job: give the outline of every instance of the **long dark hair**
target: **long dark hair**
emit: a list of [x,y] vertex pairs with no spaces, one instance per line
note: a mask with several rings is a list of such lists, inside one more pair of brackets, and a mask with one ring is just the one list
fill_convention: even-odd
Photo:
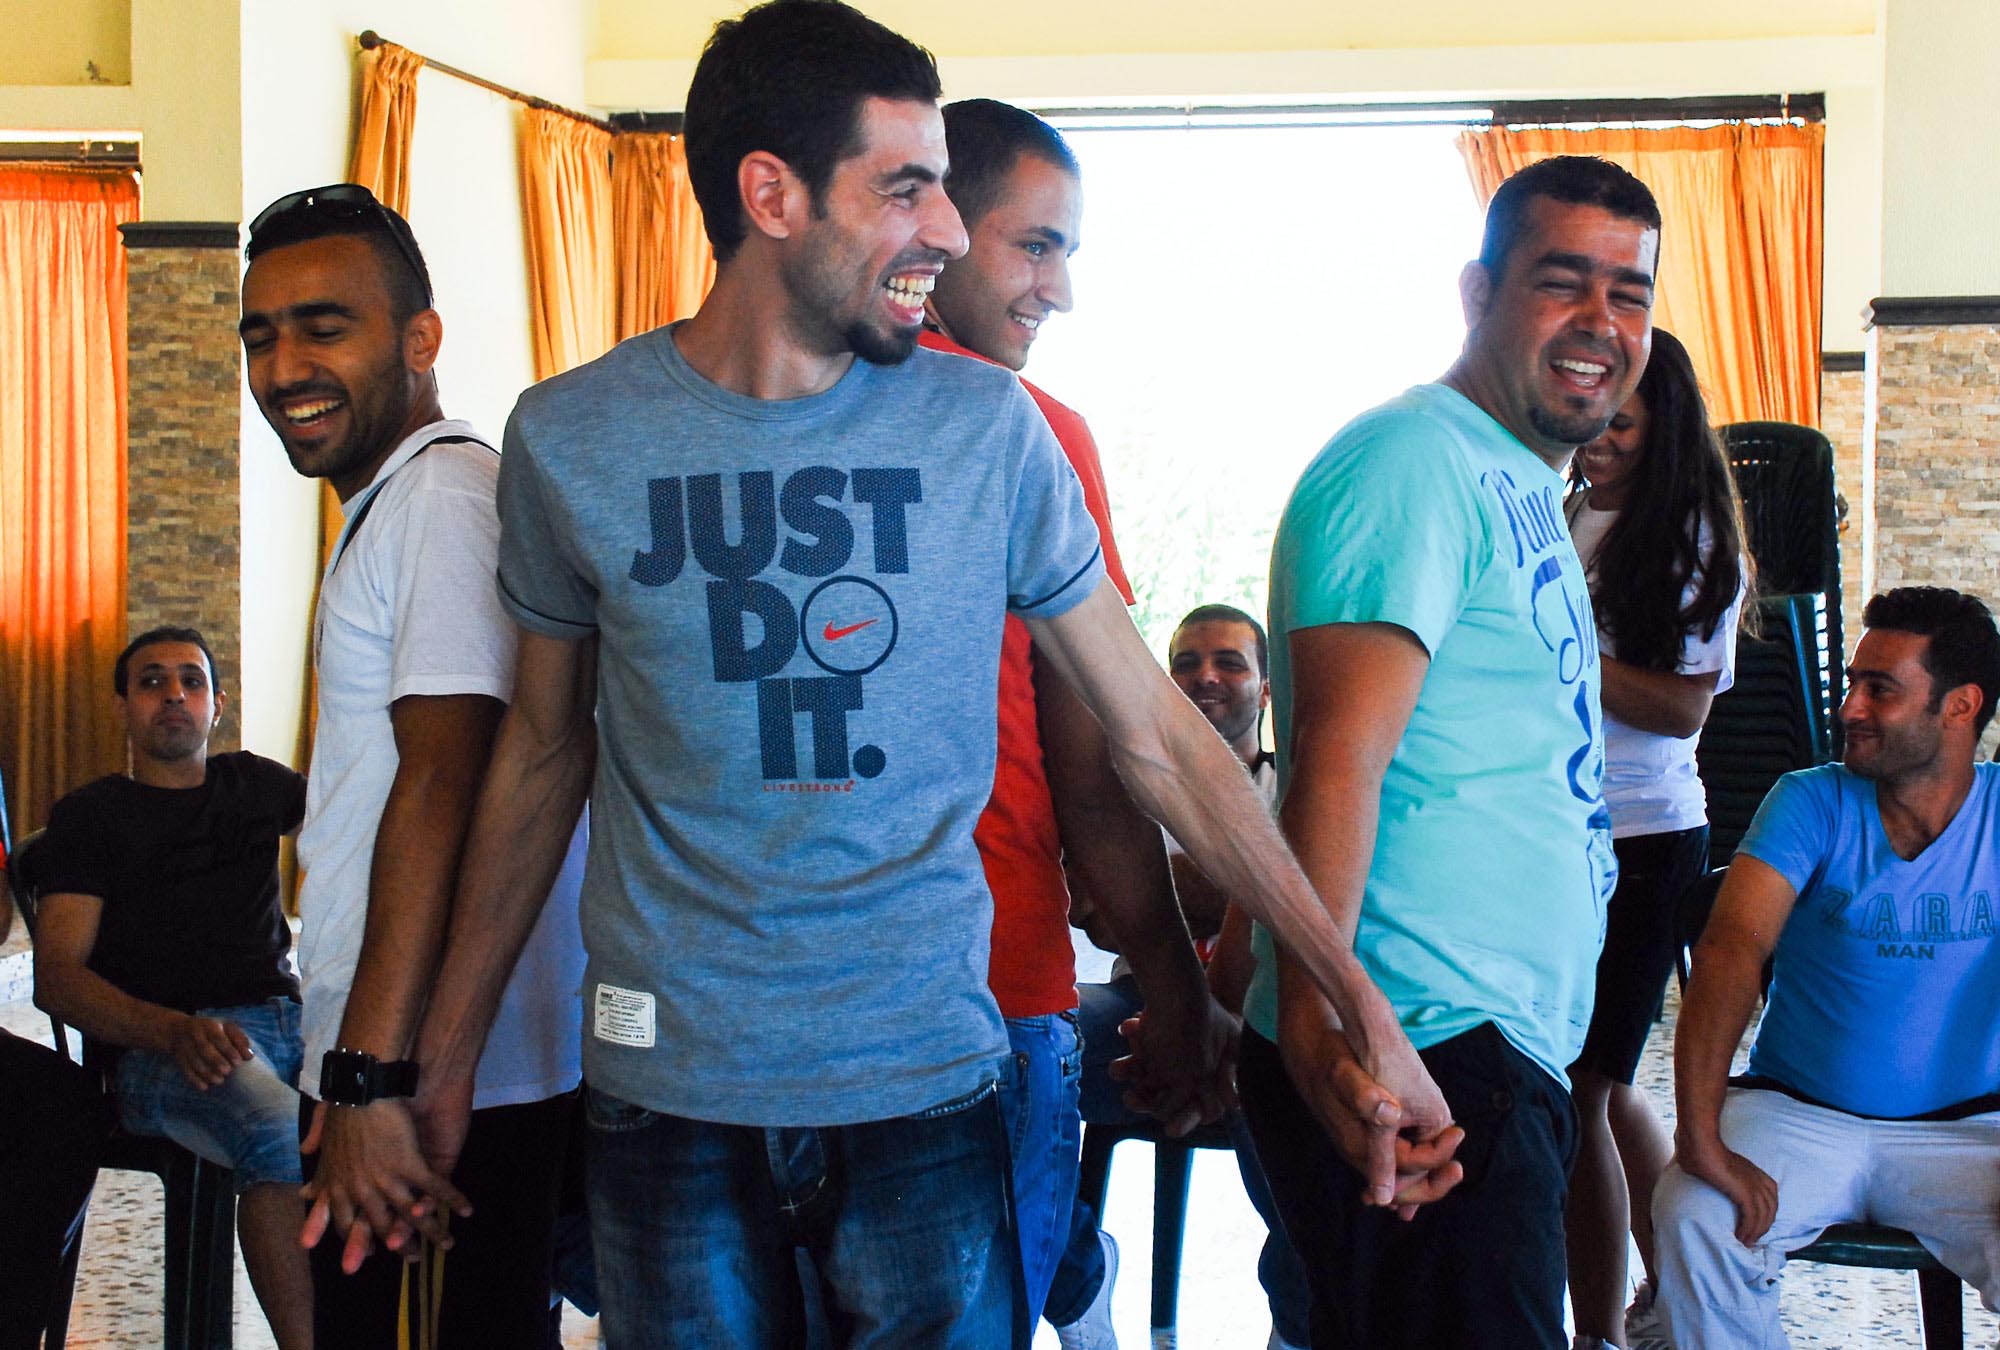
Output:
[[[1636,391],[1647,409],[1646,429],[1632,489],[1598,550],[1593,600],[1601,630],[1614,642],[1618,659],[1644,669],[1671,672],[1678,668],[1683,641],[1691,633],[1710,639],[1741,585],[1754,586],[1733,478],[1723,449],[1711,426],[1691,359],[1682,343],[1666,330],[1655,328],[1651,355]],[[1700,557],[1699,538],[1704,523],[1712,536],[1708,558]],[[1683,591],[1698,571],[1701,579],[1689,603],[1682,605]]]

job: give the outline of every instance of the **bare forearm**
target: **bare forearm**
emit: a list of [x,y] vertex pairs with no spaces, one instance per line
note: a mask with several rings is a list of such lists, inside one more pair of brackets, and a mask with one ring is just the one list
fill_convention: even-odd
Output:
[[1602,702],[1606,711],[1638,730],[1664,736],[1685,737],[1698,733],[1706,720],[1718,674],[1686,675],[1678,673],[1651,671],[1607,657],[1602,660]]
[[391,707],[399,764],[379,821],[372,862],[363,942],[339,1033],[341,1045],[386,1059],[407,1058],[441,956],[461,851],[503,708],[501,701],[478,694],[403,698]]
[[1316,894],[1236,759],[1190,704],[1185,706],[1187,726],[1176,715],[1160,739],[1163,752],[1157,761],[1136,755],[1118,761],[1138,800],[1164,822],[1199,868],[1292,952],[1356,1039],[1358,1049],[1393,1019],[1385,999],[1357,962],[1351,947],[1352,917],[1343,922],[1332,898]]
[[189,1015],[131,996],[85,966],[68,964],[58,967],[38,962],[35,983],[35,1003],[40,1007],[89,1038],[106,1044],[171,1054],[174,1029]]
[[502,724],[494,757],[481,792],[461,870],[443,965],[425,1017],[416,1056],[427,1072],[448,1079],[468,1078],[475,1068],[507,980],[534,927],[559,872],[588,794],[595,761],[594,725],[585,719],[570,738],[544,747],[511,716]]
[[1175,891],[1190,932],[1197,937],[1212,936],[1220,931],[1228,905],[1228,897],[1182,852],[1169,857]]
[[1762,958],[1757,952],[1732,950],[1720,943],[1705,941],[1697,950],[1693,973],[1676,1025],[1675,1046],[1676,1146],[1685,1154],[1703,1155],[1721,1147],[1719,1121],[1732,1060],[1755,1009],[1761,984]]

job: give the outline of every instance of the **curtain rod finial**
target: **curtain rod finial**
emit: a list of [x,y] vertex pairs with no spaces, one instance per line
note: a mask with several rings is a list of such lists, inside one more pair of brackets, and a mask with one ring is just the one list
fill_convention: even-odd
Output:
[[358,45],[364,50],[371,50],[384,44],[384,40],[373,29],[362,31],[358,38]]

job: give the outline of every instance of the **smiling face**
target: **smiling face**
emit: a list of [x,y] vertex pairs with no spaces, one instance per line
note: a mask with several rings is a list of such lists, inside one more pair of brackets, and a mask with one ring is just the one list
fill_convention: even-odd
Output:
[[1648,423],[1648,411],[1643,397],[1635,393],[1615,414],[1602,434],[1577,451],[1577,465],[1590,485],[1592,504],[1602,509],[1615,510],[1623,507],[1636,480],[1636,472],[1643,454]]
[[1169,646],[1169,671],[1174,682],[1240,756],[1253,759],[1257,750],[1254,739],[1259,716],[1269,700],[1269,682],[1258,666],[1256,634],[1247,624],[1226,620],[1210,620],[1186,624],[1175,632]]
[[991,207],[970,228],[970,245],[964,257],[945,266],[932,297],[933,310],[949,335],[977,353],[1017,371],[1023,368],[1041,323],[1053,312],[1069,312],[1073,306],[1068,260],[1080,244],[1081,182],[1071,172],[1036,155],[1018,154]]
[[1470,330],[1465,361],[1466,383],[1476,402],[1531,449],[1554,463],[1599,435],[1634,391],[1650,350],[1653,291],[1659,244],[1658,230],[1600,207],[1537,197],[1528,202],[1526,228],[1510,250],[1498,279],[1481,264],[1469,265],[1461,284]]
[[127,660],[127,693],[116,699],[135,758],[173,764],[203,751],[220,714],[224,698],[213,686],[212,674],[201,648],[192,643],[165,641],[146,645],[133,652]]
[[413,424],[420,386],[435,355],[435,313],[427,310],[398,326],[378,253],[366,239],[355,235],[332,235],[271,249],[252,262],[243,282],[243,315],[239,325],[252,394],[299,474],[328,479],[344,500],[364,486]]
[[966,251],[966,233],[942,186],[947,164],[944,124],[933,102],[871,98],[863,101],[859,121],[861,149],[841,162],[813,204],[811,224],[790,239],[780,267],[790,323],[809,348],[829,355],[848,351],[877,364],[896,364],[909,356],[922,325],[925,302],[944,263]]
[[1892,782],[1929,768],[1943,753],[1948,707],[1923,663],[1929,637],[1890,629],[1868,629],[1859,642],[1848,670],[1849,688],[1838,714],[1846,734],[1842,761],[1849,770],[1864,778]]

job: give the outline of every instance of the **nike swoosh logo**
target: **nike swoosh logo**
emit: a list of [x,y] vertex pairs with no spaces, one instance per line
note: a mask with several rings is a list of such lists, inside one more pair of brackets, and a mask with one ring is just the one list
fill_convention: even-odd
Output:
[[823,628],[823,638],[829,641],[837,641],[874,624],[880,621],[872,618],[844,627],[837,627],[829,621]]

